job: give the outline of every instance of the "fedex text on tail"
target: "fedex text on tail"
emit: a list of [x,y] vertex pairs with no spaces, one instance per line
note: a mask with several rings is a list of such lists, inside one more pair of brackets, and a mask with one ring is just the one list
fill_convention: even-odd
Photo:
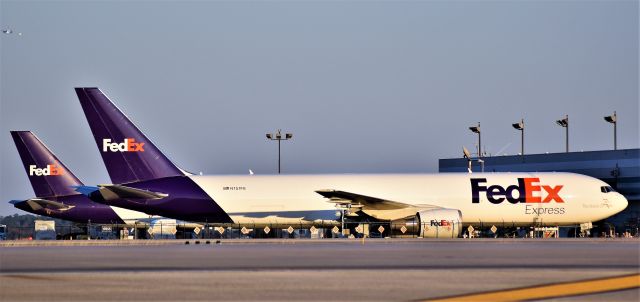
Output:
[[47,165],[46,168],[39,168],[35,165],[30,165],[29,168],[29,175],[32,176],[56,176],[64,174],[64,170],[59,167],[60,166],[52,165]]
[[103,139],[103,143],[102,150],[104,152],[144,152],[144,142],[137,142],[132,138],[127,138],[121,143],[116,143],[109,139]]

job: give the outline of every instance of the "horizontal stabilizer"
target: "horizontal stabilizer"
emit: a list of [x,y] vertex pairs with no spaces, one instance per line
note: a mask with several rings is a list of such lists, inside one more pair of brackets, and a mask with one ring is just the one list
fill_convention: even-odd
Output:
[[65,204],[60,202],[37,198],[32,199],[24,200],[13,200],[9,202],[13,204],[17,207],[20,205],[24,206],[25,204],[29,208],[34,211],[43,209],[46,209],[60,212],[70,210],[76,206]]
[[126,199],[134,199],[153,200],[162,199],[168,196],[167,194],[140,189],[125,186],[121,185],[99,185],[99,191],[102,196],[105,200]]
[[99,191],[99,187],[91,186],[73,186],[76,192],[80,193],[86,196],[90,196],[93,193]]

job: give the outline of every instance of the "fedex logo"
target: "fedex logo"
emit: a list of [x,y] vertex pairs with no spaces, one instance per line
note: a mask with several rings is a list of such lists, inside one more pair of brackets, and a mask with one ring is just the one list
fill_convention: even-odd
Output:
[[449,226],[452,224],[449,221],[445,220],[431,220],[430,223],[431,226]]
[[144,147],[143,149],[145,143],[141,142],[137,142],[132,138],[127,138],[121,143],[113,143],[111,139],[103,139],[102,153],[103,152],[144,152]]
[[[539,178],[518,178],[518,184],[509,186],[505,188],[499,185],[486,186],[481,184],[486,183],[486,178],[471,178],[472,199],[472,203],[480,203],[480,192],[484,192],[490,203],[497,204],[502,203],[505,199],[512,204],[523,203],[548,203],[552,201],[559,203],[564,203],[564,201],[558,194],[563,187],[562,185],[552,186],[539,184]],[[517,191],[517,197],[514,195]]]
[[63,170],[58,166],[54,165],[49,165],[48,164],[46,168],[39,168],[38,169],[36,165],[30,165],[29,168],[29,175],[32,176],[56,176],[61,175],[63,174]]

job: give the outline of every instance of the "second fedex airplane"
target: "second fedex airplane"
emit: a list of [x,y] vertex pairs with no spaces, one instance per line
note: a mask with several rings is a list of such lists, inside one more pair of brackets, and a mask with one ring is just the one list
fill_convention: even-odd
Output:
[[[374,221],[413,224],[412,232],[424,237],[454,236],[460,233],[461,226],[478,224],[523,225],[541,224],[548,225],[570,225],[601,220],[622,211],[627,205],[627,200],[602,181],[583,175],[568,173],[473,173],[336,175],[207,176],[191,174],[175,166],[98,88],[75,88],[97,145],[113,184],[84,189],[91,199],[106,204],[178,219],[215,223],[272,224],[297,224],[336,223],[343,218],[352,221]],[[441,226],[446,226],[446,234],[442,232]]]
[[140,212],[94,202],[85,196],[77,192],[75,188],[82,188],[84,185],[35,134],[29,131],[11,131],[12,137],[34,191],[36,197],[24,200],[14,200],[10,202],[17,208],[31,213],[70,221],[78,223],[112,224],[143,227],[157,225],[174,225],[178,228],[191,230],[202,225],[189,222],[170,220],[163,217],[153,216]]
[[12,137],[30,181],[36,197],[24,200],[12,200],[11,203],[17,208],[32,213],[62,219],[79,223],[114,224],[133,224],[137,221],[149,219],[149,215],[144,213],[106,205],[94,202],[73,189],[84,184],[53,154],[36,135],[29,131],[11,131]]

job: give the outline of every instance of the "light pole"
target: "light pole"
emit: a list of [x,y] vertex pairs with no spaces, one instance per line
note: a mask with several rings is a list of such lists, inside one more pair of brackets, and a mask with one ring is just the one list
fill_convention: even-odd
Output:
[[478,134],[478,158],[481,158],[481,139],[480,122],[478,122],[478,125],[469,127],[469,131],[470,130],[473,132]]
[[568,154],[569,150],[569,120],[568,115],[565,115],[565,118],[556,121],[556,122],[558,125],[565,128],[566,136],[566,151]]
[[613,124],[614,128],[614,150],[617,150],[617,118],[616,111],[614,111],[614,114],[609,116],[605,116],[604,119],[606,121]]
[[281,141],[284,140],[288,140],[292,138],[292,134],[290,133],[286,133],[284,138],[283,138],[281,133],[281,129],[278,129],[276,133],[273,136],[270,132],[266,134],[267,139],[272,140],[274,140],[278,142],[278,174],[282,173],[281,172]]
[[520,119],[522,120],[518,123],[513,123],[512,126],[517,130],[521,131],[521,155],[524,156],[524,119]]

